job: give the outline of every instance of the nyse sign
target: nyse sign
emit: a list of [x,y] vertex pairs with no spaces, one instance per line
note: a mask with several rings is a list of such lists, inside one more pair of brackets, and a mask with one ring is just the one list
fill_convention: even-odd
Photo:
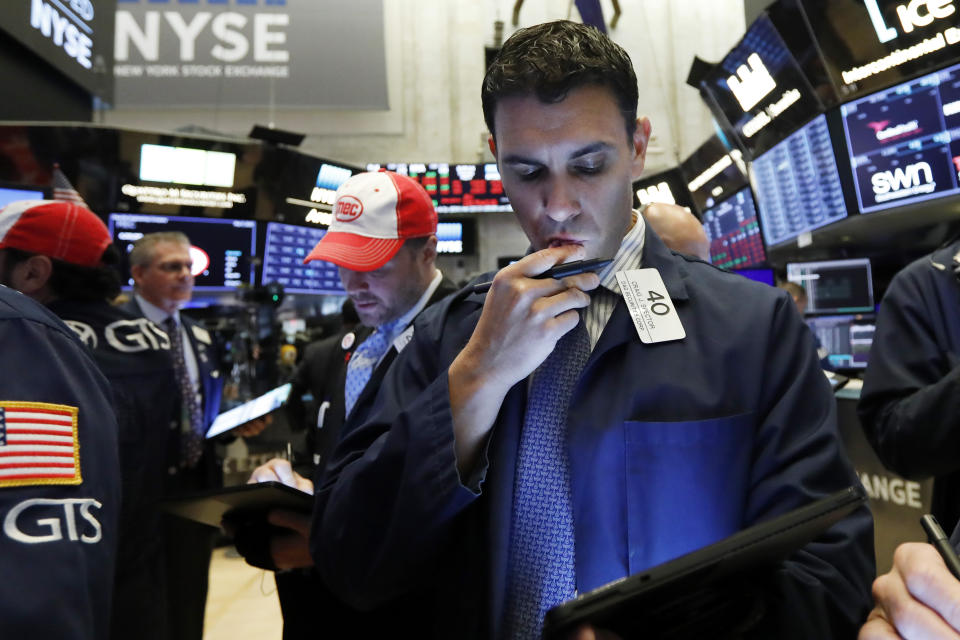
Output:
[[[280,106],[387,109],[382,0],[352,0],[349,15],[337,0],[247,0],[232,2],[221,0],[118,0],[116,13],[115,72],[118,106],[260,106],[270,103]],[[363,83],[353,81],[363,76]]]

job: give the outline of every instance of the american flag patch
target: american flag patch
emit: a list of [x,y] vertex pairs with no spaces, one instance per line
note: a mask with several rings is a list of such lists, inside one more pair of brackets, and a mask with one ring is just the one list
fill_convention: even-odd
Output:
[[0,401],[0,487],[35,485],[77,485],[82,482],[79,460],[79,447],[77,435],[78,407],[35,402]]

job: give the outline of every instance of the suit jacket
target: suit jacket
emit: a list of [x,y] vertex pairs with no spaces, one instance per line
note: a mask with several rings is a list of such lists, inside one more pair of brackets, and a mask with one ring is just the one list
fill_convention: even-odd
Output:
[[[658,269],[686,332],[686,339],[655,344],[641,344],[624,303],[618,303],[574,390],[568,421],[567,448],[571,466],[577,585],[580,593],[722,539],[741,529],[858,482],[839,444],[833,395],[818,366],[811,336],[787,294],[668,250],[648,226],[643,265]],[[434,622],[434,638],[496,638],[503,617],[516,456],[526,400],[526,381],[515,384],[501,407],[479,470],[462,480],[456,470],[447,367],[468,340],[478,320],[485,297],[465,290],[421,315],[413,339],[389,371],[363,424],[352,428],[333,454],[324,484],[317,488],[311,542],[320,572],[336,594],[361,610],[410,591],[427,589],[432,595],[420,599],[421,620]],[[852,637],[870,608],[870,586],[874,573],[871,516],[865,506],[782,563],[766,589],[768,612],[761,638]]]

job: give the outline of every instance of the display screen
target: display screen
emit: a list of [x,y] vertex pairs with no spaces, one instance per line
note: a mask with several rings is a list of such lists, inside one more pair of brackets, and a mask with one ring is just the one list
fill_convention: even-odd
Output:
[[201,149],[151,144],[142,144],[141,148],[139,180],[156,182],[232,188],[234,184],[234,176],[236,165],[236,154],[230,152],[210,151]]
[[825,116],[820,115],[758,158],[751,165],[753,184],[756,193],[764,237],[768,246],[780,243],[846,217],[847,211],[832,144]]
[[840,106],[851,161],[860,212],[867,213],[958,193],[958,165],[960,161],[960,64]]
[[820,347],[826,351],[829,364],[835,369],[861,369],[866,367],[875,329],[875,319],[871,316],[845,315],[829,315],[808,318],[806,322],[820,342]]
[[773,269],[765,268],[760,269],[740,269],[734,270],[734,272],[749,279],[766,284],[770,286],[775,286],[775,275]]
[[873,312],[874,306],[871,267],[869,258],[797,263],[787,263],[787,279],[803,287],[807,294],[808,300],[806,310],[807,314]]
[[696,208],[701,213],[718,202],[747,186],[746,167],[742,160],[742,154],[737,150],[730,150],[717,135],[713,135],[681,164],[681,172],[687,183],[687,187]]
[[388,163],[383,165],[375,164],[367,165],[367,171],[375,171],[381,168],[414,178],[423,186],[432,199],[438,213],[483,212],[508,212],[513,210],[504,191],[498,168],[495,163],[480,164],[412,163]]
[[820,112],[821,105],[796,61],[767,15],[763,13],[748,29],[743,38],[705,78],[700,85],[717,117],[730,125],[744,150],[754,158]]
[[338,266],[330,262],[314,260],[305,265],[302,261],[326,233],[326,229],[316,227],[298,226],[268,221],[263,257],[261,284],[275,282],[284,286],[284,290],[291,293],[312,294],[346,295],[340,280]]
[[633,183],[634,199],[635,208],[655,202],[673,204],[688,208],[693,208],[693,200],[687,187],[686,182],[678,167],[640,179]]
[[703,225],[710,243],[710,256],[712,264],[723,269],[738,269],[762,264],[767,260],[757,218],[753,197],[749,188],[744,188],[726,200],[703,212]]
[[1,208],[12,202],[24,200],[43,200],[45,195],[43,190],[11,188],[0,187],[0,208]]
[[955,60],[960,56],[960,13],[957,0],[843,0],[799,0],[823,57],[824,63],[840,96],[845,100],[870,92]]
[[438,240],[437,251],[441,253],[461,254],[464,252],[463,231],[463,222],[438,222],[436,235]]
[[[254,270],[252,258],[256,249],[256,225],[255,221],[215,218],[202,218],[113,213],[109,215],[108,223],[114,242],[122,254],[121,271],[126,278],[130,273],[129,254],[135,242],[148,233],[178,231],[187,235],[191,243],[190,251],[195,279],[194,291],[233,291],[242,285],[253,285]],[[133,280],[128,278],[127,287],[133,287]]]

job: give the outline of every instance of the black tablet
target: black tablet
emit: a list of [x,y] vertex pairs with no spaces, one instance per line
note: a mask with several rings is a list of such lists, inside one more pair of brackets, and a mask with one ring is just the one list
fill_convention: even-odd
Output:
[[805,545],[864,503],[866,496],[861,486],[845,489],[808,505],[748,528],[718,542],[642,572],[631,575],[579,596],[548,610],[544,621],[543,638],[553,640],[561,638],[581,624],[587,623],[619,633],[624,638],[689,638],[702,637],[706,630],[733,629],[738,625],[750,625],[760,618],[757,573],[774,566]]
[[288,383],[271,390],[264,394],[218,415],[214,420],[206,434],[206,438],[209,439],[231,430],[252,420],[263,416],[281,407],[288,398],[292,385]]
[[277,481],[240,485],[165,499],[160,505],[163,510],[178,516],[218,528],[223,518],[247,518],[264,517],[270,509],[278,508],[307,513],[311,511],[313,503],[313,495],[288,486]]

